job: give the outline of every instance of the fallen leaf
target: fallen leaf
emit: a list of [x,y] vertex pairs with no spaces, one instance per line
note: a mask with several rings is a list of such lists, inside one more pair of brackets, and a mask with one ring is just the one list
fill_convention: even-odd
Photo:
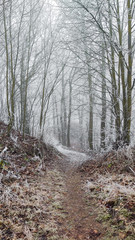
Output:
[[126,233],[122,232],[119,233],[119,238],[122,239],[124,239],[126,237]]

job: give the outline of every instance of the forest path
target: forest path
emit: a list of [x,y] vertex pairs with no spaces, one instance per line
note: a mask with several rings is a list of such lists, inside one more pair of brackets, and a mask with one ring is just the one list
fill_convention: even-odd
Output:
[[83,174],[82,176],[81,172],[76,171],[78,166],[83,162],[84,162],[90,157],[85,154],[73,151],[66,149],[61,148],[63,147],[58,147],[58,150],[64,154],[65,154],[65,158],[58,161],[58,165],[56,167],[62,177],[64,184],[65,194],[64,194],[62,206],[63,206],[65,216],[64,220],[59,228],[59,232],[60,236],[64,235],[63,240],[74,240],[101,239],[104,231],[101,226],[96,220],[97,215],[96,199],[94,203],[92,198],[90,199],[85,192],[82,186]]

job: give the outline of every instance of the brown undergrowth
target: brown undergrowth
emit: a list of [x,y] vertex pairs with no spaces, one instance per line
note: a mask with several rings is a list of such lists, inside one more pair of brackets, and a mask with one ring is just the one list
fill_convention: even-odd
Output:
[[[134,192],[134,177],[129,170],[129,166],[134,170],[133,154],[130,152],[122,163],[123,157],[119,158],[124,153],[113,152],[103,156],[100,160],[88,161],[79,167],[73,167],[71,162],[65,157],[52,147],[47,145],[41,141],[27,135],[24,140],[20,133],[14,130],[7,137],[7,125],[1,122],[0,125],[0,240],[82,240],[98,240],[102,239],[107,240],[117,240],[121,239],[134,240],[134,209],[135,205]],[[128,160],[130,155],[130,165]],[[113,164],[117,161],[117,164]]]
[[34,138],[27,136],[23,139],[20,133],[14,130],[11,131],[10,137],[6,135],[7,127],[4,123],[0,123],[0,204],[0,239],[3,240],[47,240],[73,240],[78,239],[82,240],[89,239],[100,239],[102,235],[102,225],[94,220],[97,215],[95,210],[94,203],[91,202],[91,206],[87,206],[84,192],[81,185],[81,174],[79,174],[72,168],[72,164],[55,149]]
[[25,239],[29,240],[34,239],[53,239],[53,235],[56,235],[57,230],[57,226],[55,218],[59,219],[59,215],[57,215],[57,211],[59,208],[59,197],[61,200],[61,196],[59,193],[59,187],[62,193],[63,190],[59,174],[54,167],[54,163],[58,158],[62,156],[57,150],[41,141],[28,135],[23,139],[22,135],[18,131],[12,130],[10,136],[7,135],[7,125],[0,121],[0,240],[17,240]]
[[97,219],[103,226],[107,226],[107,230],[103,239],[108,240],[121,240],[119,239],[134,240],[135,238],[135,177],[134,173],[135,169],[135,149],[130,147],[120,149],[117,151],[112,151],[99,157],[99,156],[94,160],[89,160],[83,164],[79,167],[78,171],[82,173],[84,177],[84,188],[89,199],[88,204],[90,204],[92,199],[96,199],[96,205],[99,213]]

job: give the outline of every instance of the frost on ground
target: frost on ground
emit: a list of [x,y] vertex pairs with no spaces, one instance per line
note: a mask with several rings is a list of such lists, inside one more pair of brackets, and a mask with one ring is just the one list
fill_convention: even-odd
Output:
[[113,196],[118,195],[116,194],[122,193],[128,196],[131,195],[131,196],[135,196],[135,188],[134,177],[130,176],[126,176],[123,174],[119,175],[114,175],[106,177],[99,175],[98,181],[97,182],[103,186],[105,192]]
[[65,187],[62,178],[57,170],[48,170],[46,174],[41,177],[38,175],[36,176],[30,175],[26,178],[24,175],[21,180],[14,181],[13,183],[8,182],[8,185],[4,184],[1,185],[0,208],[0,239],[13,240],[36,240],[45,239],[49,240],[58,239],[62,240],[58,234],[59,230],[58,227],[61,223],[65,217],[64,212],[62,205],[63,197],[64,199]]
[[100,188],[102,191],[102,192],[106,193],[106,197],[114,197],[118,195],[119,194],[124,194],[127,196],[135,196],[135,186],[134,177],[130,176],[126,176],[123,174],[119,175],[111,175],[113,176],[107,175],[109,176],[98,175],[96,182],[94,182],[94,183],[88,180],[86,182],[85,189],[90,190],[90,191],[96,189],[96,188]]
[[78,152],[73,150],[69,150],[69,149],[59,144],[55,146],[59,152],[60,152],[68,158],[65,160],[70,161],[70,164],[71,162],[73,166],[76,165],[74,166],[78,166],[80,165],[88,159],[90,158],[89,156],[84,153]]
[[[98,161],[87,160],[91,158],[85,154],[70,150],[55,142],[54,148],[45,144],[37,139],[27,136],[24,140],[18,131],[12,130],[12,136],[5,135],[7,126],[1,122],[1,128],[4,129],[0,134],[0,228],[0,239],[7,240],[68,240],[70,239],[75,240],[94,239],[116,240],[120,239],[135,240],[135,188],[133,171],[135,171],[134,165],[135,153],[130,149],[117,152],[110,152],[104,157],[103,161],[99,161],[100,156],[98,156]],[[109,232],[108,238],[102,238],[104,231],[104,222]],[[125,166],[130,161],[131,172],[125,172]],[[86,192],[81,187],[84,182]]]
[[131,240],[135,240],[135,177],[134,173],[135,169],[135,149],[133,148],[121,149],[117,151],[112,151],[106,154],[101,158],[99,156],[97,160],[88,161],[82,165],[79,169],[80,172],[85,175],[84,189],[88,198],[88,204],[92,203],[91,202],[91,198],[95,200],[99,214],[97,217],[97,221],[98,221],[107,227],[105,240],[118,240],[122,239]]

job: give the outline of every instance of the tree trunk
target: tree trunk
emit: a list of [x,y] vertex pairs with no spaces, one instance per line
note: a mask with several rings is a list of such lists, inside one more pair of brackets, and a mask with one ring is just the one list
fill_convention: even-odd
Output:
[[126,141],[128,145],[130,142],[130,134],[131,122],[131,118],[132,102],[132,88],[131,90],[132,86],[132,7],[131,0],[127,0],[128,19],[128,65],[127,82],[127,126]]
[[105,55],[104,46],[102,46],[102,67],[101,71],[102,75],[102,107],[101,122],[101,148],[104,149],[105,149],[105,143],[106,135],[105,131],[106,125],[106,87],[105,72],[105,61],[104,63]]
[[65,147],[67,144],[67,140],[66,142],[67,138],[66,136],[67,130],[67,117],[66,110],[65,95],[65,89],[64,74],[64,70],[63,68],[62,77],[62,90],[61,105],[61,129],[62,139],[62,143]]
[[72,81],[69,81],[69,107],[68,116],[67,131],[67,147],[70,147],[71,145],[70,140],[70,136],[71,122],[71,117],[72,109],[71,111],[72,103]]
[[88,136],[89,146],[90,150],[93,150],[93,101],[92,86],[92,78],[90,72],[88,73],[89,89],[89,109],[90,107],[89,114],[89,131]]
[[[116,141],[119,145],[120,144],[121,138],[121,127],[120,110],[120,105],[119,101],[120,99],[119,92],[119,88],[117,84],[116,77],[115,57],[114,47],[111,41],[112,41],[113,37],[113,31],[112,20],[112,16],[111,9],[110,0],[106,0],[108,1],[108,10],[109,16],[108,14],[109,19],[109,23],[110,39],[111,57],[111,64],[110,69],[112,84],[112,105],[114,109],[115,117],[115,121],[116,137]],[[110,65],[110,62],[107,63]]]

